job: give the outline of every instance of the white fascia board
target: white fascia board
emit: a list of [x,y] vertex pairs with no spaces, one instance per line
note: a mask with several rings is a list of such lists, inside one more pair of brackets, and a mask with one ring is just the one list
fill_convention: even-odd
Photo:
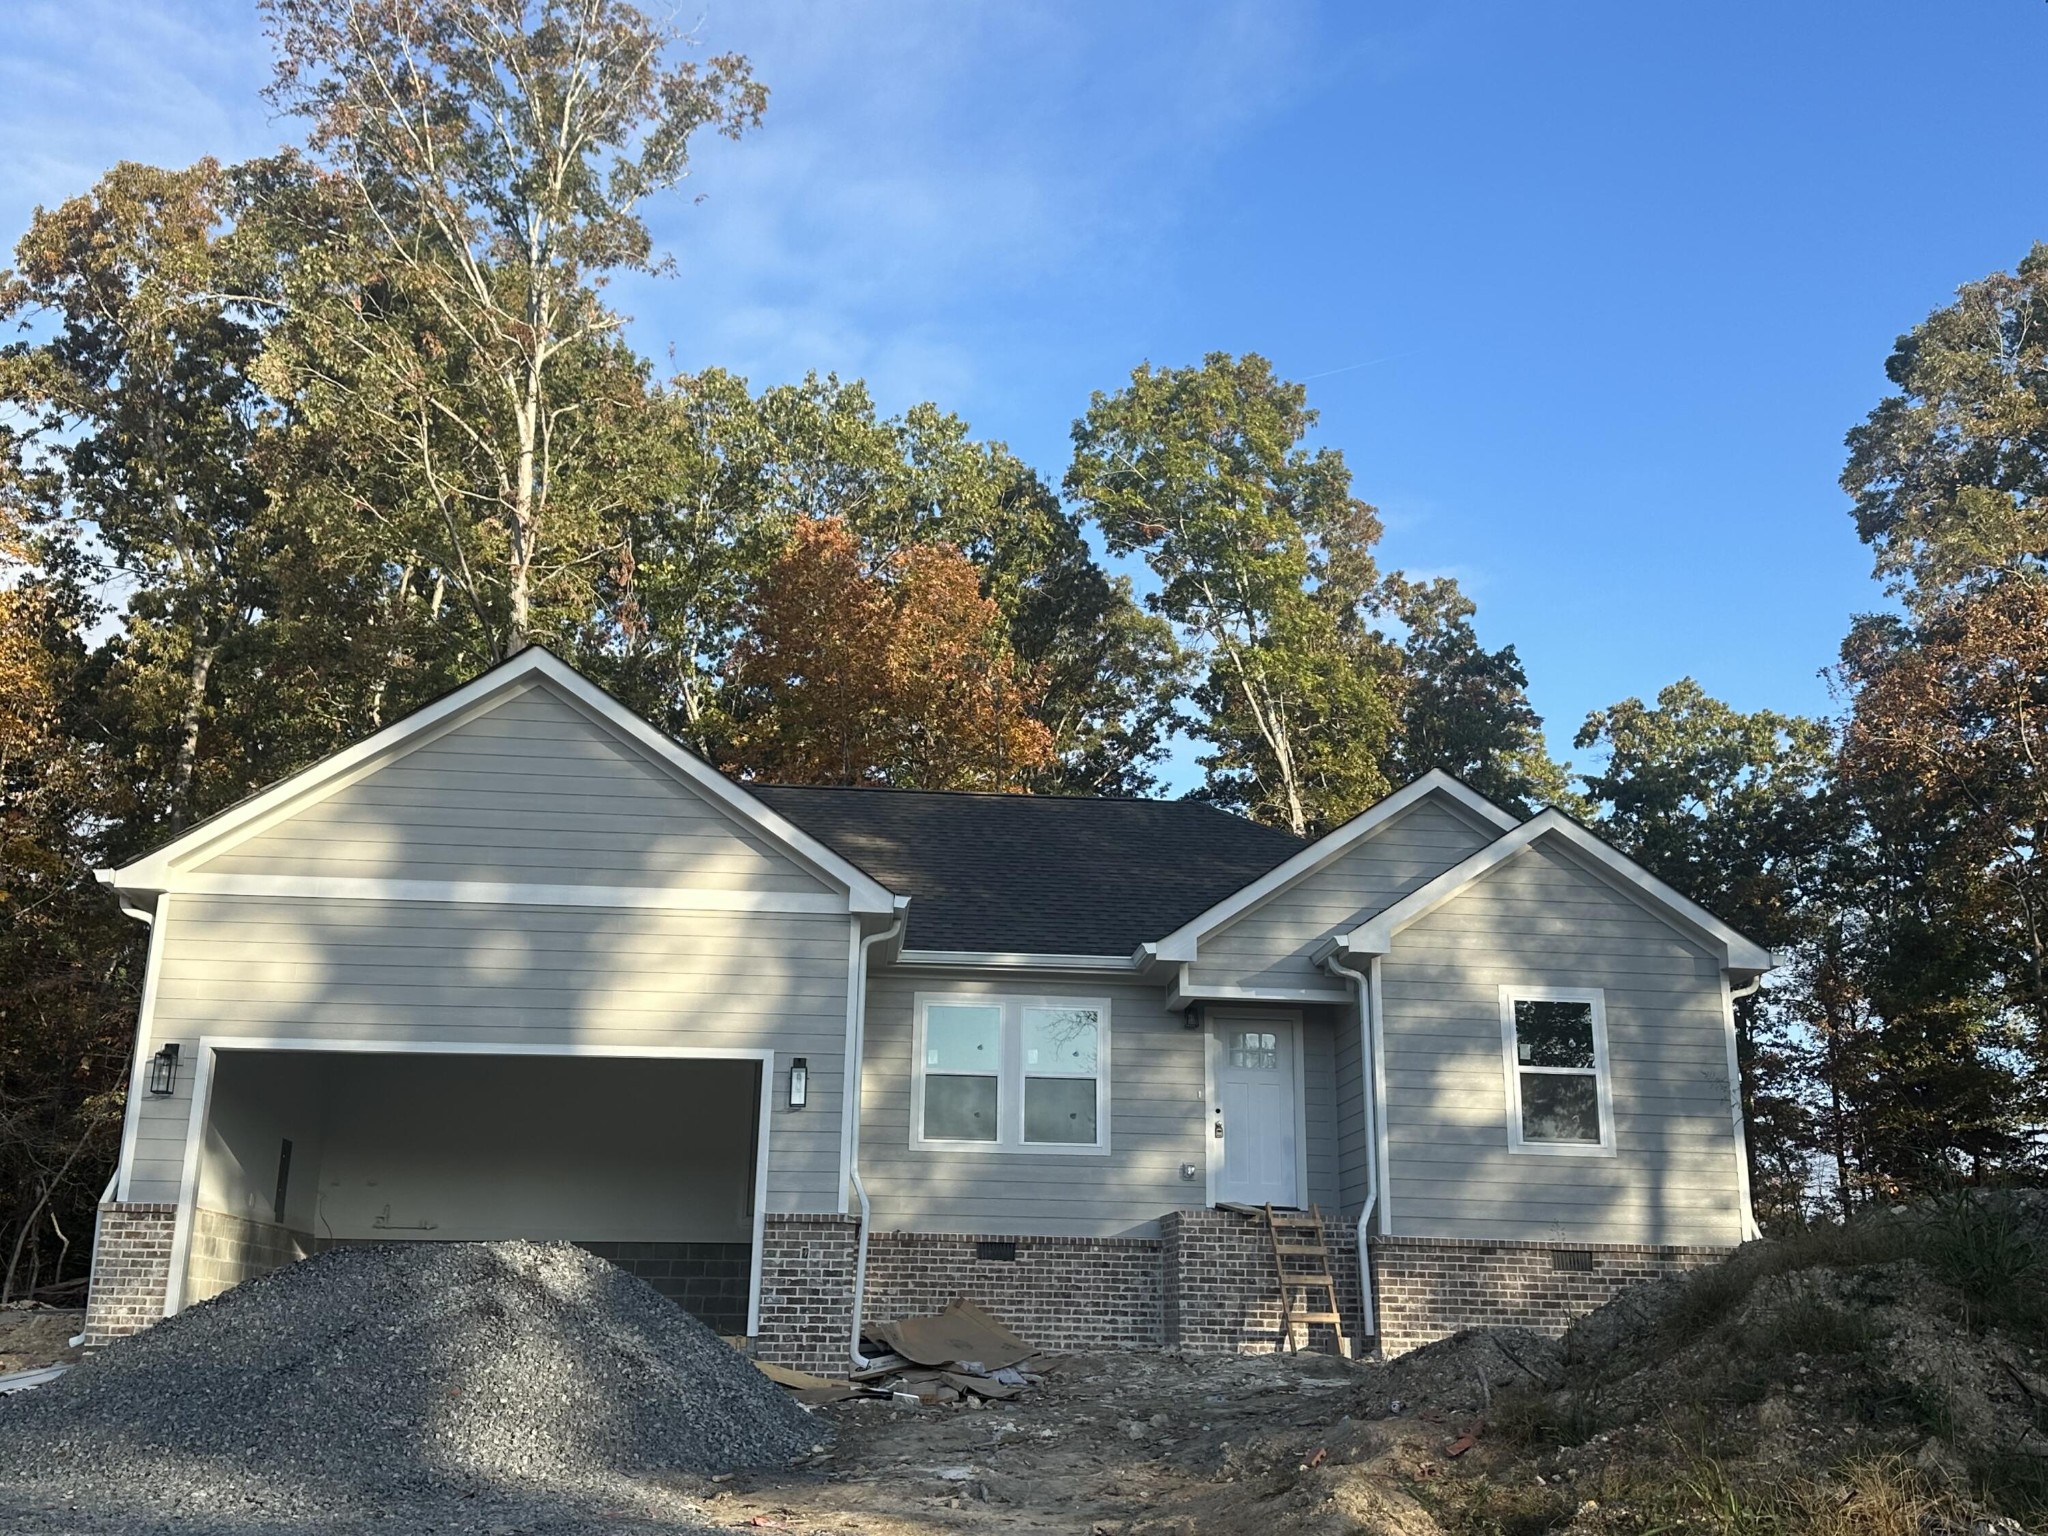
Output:
[[1731,972],[1758,973],[1771,969],[1775,962],[1771,952],[1748,939],[1562,813],[1551,808],[1513,829],[1357,928],[1338,936],[1333,948],[1352,955],[1384,956],[1400,931],[1470,887],[1500,865],[1549,836],[1558,839],[1666,921],[1704,938],[1720,951],[1722,968]]
[[646,757],[689,783],[732,816],[848,889],[847,910],[888,916],[895,910],[895,896],[865,872],[773,810],[594,685],[546,649],[532,646],[427,707],[290,777],[142,859],[114,872],[111,883],[119,890],[149,892],[170,888],[177,868],[242,842],[436,735],[545,680]]
[[1117,972],[1137,969],[1134,956],[1055,953],[958,951],[903,948],[892,962],[898,966],[946,969],[1039,970],[1071,972]]
[[1147,961],[1182,963],[1196,959],[1199,941],[1308,875],[1329,864],[1398,815],[1432,795],[1442,795],[1484,823],[1505,832],[1522,824],[1514,816],[1439,768],[1402,787],[1158,941],[1141,947],[1140,953]]
[[790,892],[696,887],[616,886],[477,881],[451,881],[279,875],[218,875],[173,872],[164,890],[182,895],[492,906],[531,906],[682,911],[765,912],[804,914],[846,914],[846,899],[830,892]]

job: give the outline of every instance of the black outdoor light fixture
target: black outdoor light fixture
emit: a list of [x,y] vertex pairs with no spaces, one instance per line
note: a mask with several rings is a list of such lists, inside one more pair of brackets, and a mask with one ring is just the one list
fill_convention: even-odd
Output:
[[802,1109],[807,1101],[808,1077],[808,1063],[806,1057],[796,1057],[792,1059],[789,1076],[788,1104],[791,1109]]
[[168,1097],[174,1093],[177,1065],[181,1049],[177,1043],[165,1043],[151,1059],[148,1088],[150,1095],[157,1097]]

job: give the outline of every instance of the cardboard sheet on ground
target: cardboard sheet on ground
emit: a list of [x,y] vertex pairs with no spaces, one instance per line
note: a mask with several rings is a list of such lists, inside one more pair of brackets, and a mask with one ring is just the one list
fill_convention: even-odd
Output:
[[938,1316],[902,1319],[869,1324],[866,1332],[908,1360],[930,1368],[972,1361],[988,1372],[1014,1365],[1030,1357],[1036,1351],[972,1301],[958,1297]]

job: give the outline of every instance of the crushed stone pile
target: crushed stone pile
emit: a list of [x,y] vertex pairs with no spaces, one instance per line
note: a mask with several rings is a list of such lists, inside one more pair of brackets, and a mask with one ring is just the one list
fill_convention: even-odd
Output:
[[558,1502],[613,1497],[637,1474],[710,1474],[787,1461],[812,1451],[828,1432],[714,1333],[637,1278],[568,1244],[396,1243],[331,1251],[258,1278],[98,1354],[51,1386],[0,1401],[0,1510],[12,1494],[42,1508],[131,1508],[141,1491],[158,1514],[230,1512],[256,1526],[348,1507],[543,1495]]

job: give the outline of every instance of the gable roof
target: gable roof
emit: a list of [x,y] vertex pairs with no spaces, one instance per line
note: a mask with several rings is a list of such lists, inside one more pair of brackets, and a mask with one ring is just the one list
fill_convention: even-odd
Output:
[[1557,839],[1645,907],[1717,954],[1725,970],[1758,975],[1775,967],[1773,953],[1751,941],[1563,813],[1551,808],[1513,829],[1351,931],[1337,935],[1324,952],[1371,956],[1387,954],[1400,931],[1466,890],[1492,870],[1545,839]]
[[1300,852],[1300,839],[1199,802],[761,785],[751,789],[759,799],[911,899],[905,949],[1128,958],[1141,943],[1177,926]]
[[173,887],[186,866],[252,838],[308,806],[534,686],[547,686],[656,767],[665,769],[730,816],[846,888],[851,912],[887,914],[897,907],[896,895],[853,861],[789,821],[540,646],[529,646],[476,678],[378,732],[245,799],[118,870],[99,872],[102,881],[125,893],[156,893]]
[[1444,797],[1480,823],[1503,831],[1520,825],[1518,818],[1443,770],[1435,769],[1388,795],[1314,842],[1295,841],[1296,852],[1242,887],[1222,893],[1216,901],[1197,912],[1148,947],[1150,958],[1165,962],[1193,962],[1199,941],[1299,880],[1328,865],[1398,815],[1432,795]]

